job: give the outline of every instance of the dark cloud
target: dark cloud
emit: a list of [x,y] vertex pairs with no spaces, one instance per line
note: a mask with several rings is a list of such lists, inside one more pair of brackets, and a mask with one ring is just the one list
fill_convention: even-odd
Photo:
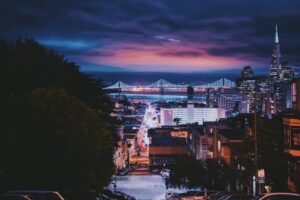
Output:
[[95,57],[93,56],[102,57],[110,57],[115,56],[115,53],[110,51],[91,51],[93,52],[89,52],[84,55],[86,56],[90,56]]
[[[33,37],[42,42],[50,39],[59,41],[56,46],[45,42],[43,43],[62,52],[73,59],[75,56],[80,65],[86,62],[79,59],[88,55],[101,57],[112,56],[116,54],[112,49],[120,46],[124,49],[138,49],[142,46],[153,45],[162,46],[164,41],[153,38],[161,35],[177,39],[184,47],[193,46],[192,50],[182,51],[169,51],[161,52],[160,56],[179,57],[193,57],[202,56],[204,50],[210,55],[245,59],[245,62],[251,60],[256,61],[259,66],[268,66],[269,63],[258,63],[265,60],[269,60],[271,54],[275,23],[278,23],[280,40],[282,47],[282,53],[285,58],[292,59],[291,63],[300,64],[300,17],[299,13],[300,1],[296,0],[285,1],[277,0],[267,0],[261,1],[245,0],[241,1],[231,0],[218,0],[210,1],[188,0],[93,0],[86,1],[78,0],[62,0],[58,1],[48,0],[39,1],[35,0],[6,0],[1,2],[0,9],[0,24],[1,28],[0,37],[7,39],[13,39],[19,37]],[[87,45],[81,47],[79,41]],[[200,51],[194,48],[198,46]]]
[[199,57],[205,55],[203,52],[195,51],[171,51],[167,52],[162,52],[158,54],[164,56],[177,57]]
[[223,47],[224,48],[211,48],[206,51],[211,55],[218,56],[240,57],[247,58],[251,58],[253,59],[257,57],[270,57],[271,52],[271,48],[267,46],[263,45],[259,45],[251,44],[247,46]]

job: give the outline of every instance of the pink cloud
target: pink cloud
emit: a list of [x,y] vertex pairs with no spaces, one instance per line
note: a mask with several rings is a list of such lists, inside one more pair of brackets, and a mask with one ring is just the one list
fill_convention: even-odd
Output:
[[[114,45],[104,49],[99,49],[96,51],[103,52],[98,54],[84,56],[84,59],[89,63],[114,66],[120,66],[128,69],[142,71],[169,71],[173,70],[178,71],[202,71],[238,68],[246,64],[251,64],[251,61],[242,60],[237,57],[212,56],[205,51],[212,47],[208,45],[197,45],[181,43],[163,43],[159,44],[151,45],[126,44]],[[104,53],[103,50],[112,53]]]

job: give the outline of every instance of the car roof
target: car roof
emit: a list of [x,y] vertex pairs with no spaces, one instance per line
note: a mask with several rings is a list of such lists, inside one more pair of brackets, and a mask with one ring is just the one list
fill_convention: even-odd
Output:
[[5,194],[9,194],[22,193],[58,193],[58,191],[54,191],[42,190],[10,190],[12,191],[9,191]]
[[300,194],[295,193],[281,192],[277,192],[275,193],[271,193],[265,194],[265,196],[278,195],[289,195],[296,196],[300,196]]
[[23,194],[27,195],[25,194],[34,195],[41,195],[54,194],[61,199],[64,199],[58,191],[42,190],[12,190],[5,193],[9,195],[14,194]]
[[21,200],[19,199],[26,200],[31,200],[28,195],[18,194],[7,194],[3,195],[0,195],[0,200],[3,199],[5,199],[7,196],[7,199],[17,199]]
[[276,193],[271,193],[265,194],[259,199],[264,199],[268,197],[277,196],[290,196],[299,197],[300,200],[300,194],[294,193],[288,193],[282,192],[278,192]]

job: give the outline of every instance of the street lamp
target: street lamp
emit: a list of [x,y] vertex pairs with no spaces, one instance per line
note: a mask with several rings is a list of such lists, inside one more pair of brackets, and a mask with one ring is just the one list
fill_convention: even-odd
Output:
[[113,186],[114,188],[114,192],[116,192],[117,187],[117,183],[116,174],[114,177],[114,186]]

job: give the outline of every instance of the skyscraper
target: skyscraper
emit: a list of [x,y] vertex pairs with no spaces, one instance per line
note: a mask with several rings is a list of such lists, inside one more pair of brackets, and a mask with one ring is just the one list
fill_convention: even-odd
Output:
[[237,79],[237,83],[236,84],[238,89],[241,91],[245,98],[249,106],[249,111],[252,112],[254,111],[255,102],[256,84],[256,79],[250,66],[245,66],[242,71],[241,73],[241,77]]
[[282,68],[281,72],[280,79],[284,81],[289,81],[293,80],[294,76],[295,78],[295,73],[293,65],[292,67],[287,60],[283,60],[281,64],[282,65],[281,69]]
[[216,105],[216,92],[214,88],[207,88],[206,93],[206,103],[208,107],[215,107]]
[[244,66],[244,68],[241,73],[241,78],[245,79],[249,78],[253,78],[254,74],[253,73],[253,69],[252,71],[251,66]]
[[273,49],[270,67],[270,92],[273,93],[272,98],[273,96],[274,106],[276,106],[276,110],[279,112],[286,110],[286,96],[288,89],[288,87],[294,77],[294,69],[286,60],[282,60],[280,51],[280,47],[278,33],[278,29],[276,24],[275,36],[275,40],[273,45]]
[[272,55],[270,67],[270,76],[271,80],[277,80],[279,78],[281,71],[281,60],[280,45],[279,41],[278,32],[277,24],[276,23],[275,32],[275,38],[273,46],[273,50]]

